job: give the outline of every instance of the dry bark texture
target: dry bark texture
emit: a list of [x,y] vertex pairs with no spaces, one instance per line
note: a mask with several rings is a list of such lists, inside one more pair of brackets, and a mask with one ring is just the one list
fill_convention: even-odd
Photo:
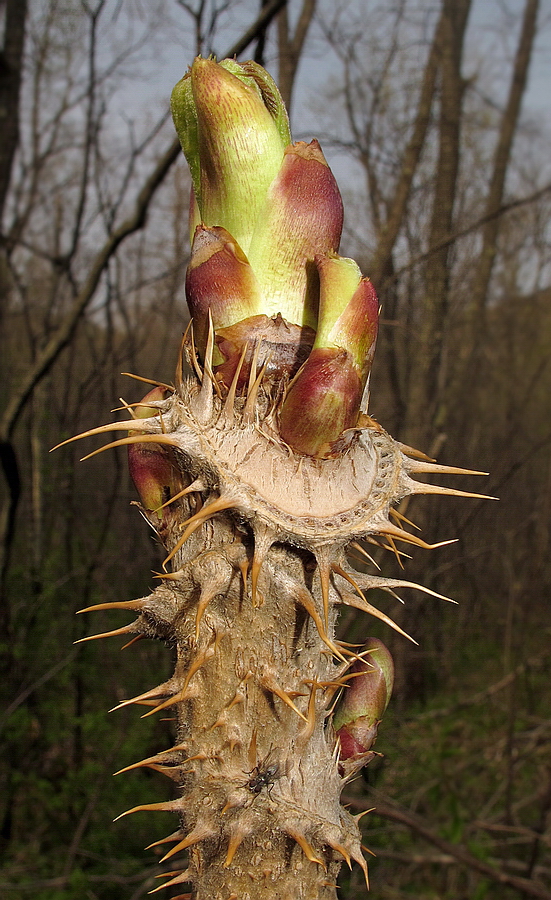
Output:
[[174,842],[165,859],[188,852],[188,859],[171,877],[175,885],[191,881],[197,900],[244,900],[269,896],[283,900],[329,900],[336,897],[335,881],[342,861],[359,863],[367,877],[357,821],[339,803],[346,777],[339,765],[339,747],[331,723],[331,710],[355,653],[334,639],[338,607],[347,603],[393,624],[364,598],[368,589],[416,585],[354,571],[346,560],[346,547],[363,539],[379,542],[399,540],[429,546],[403,528],[391,509],[401,498],[416,493],[462,493],[413,480],[415,473],[463,471],[440,466],[394,441],[380,426],[364,414],[338,458],[318,460],[295,454],[278,439],[276,411],[281,390],[252,376],[245,397],[235,397],[238,372],[229,391],[213,379],[208,358],[203,371],[194,358],[197,376],[186,380],[177,375],[176,389],[161,400],[146,402],[155,416],[96,428],[90,434],[126,429],[131,433],[115,443],[128,443],[148,470],[163,468],[167,504],[160,510],[142,510],[168,551],[162,585],[146,598],[113,606],[138,610],[138,618],[120,632],[159,638],[176,648],[175,674],[166,682],[127,702],[152,706],[149,715],[169,709],[178,716],[175,746],[130,768],[145,766],[165,773],[177,783],[181,797],[172,802],[134,809],[171,809],[180,816],[180,829],[168,839]]

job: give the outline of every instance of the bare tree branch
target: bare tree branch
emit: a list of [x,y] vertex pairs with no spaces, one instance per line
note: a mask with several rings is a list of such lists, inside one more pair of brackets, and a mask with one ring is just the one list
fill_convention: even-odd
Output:
[[[372,814],[403,825],[438,848],[448,856],[452,857],[468,868],[501,885],[521,891],[527,897],[533,897],[539,900],[551,900],[551,893],[542,885],[534,880],[512,875],[497,869],[474,856],[462,846],[448,841],[433,831],[422,817],[400,806],[379,792],[369,787],[369,794],[377,804]],[[364,803],[353,798],[343,796],[343,801],[354,807],[364,809]]]

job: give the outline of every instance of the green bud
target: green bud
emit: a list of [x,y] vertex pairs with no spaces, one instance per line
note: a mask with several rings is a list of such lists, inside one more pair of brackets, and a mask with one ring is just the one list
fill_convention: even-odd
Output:
[[208,226],[222,226],[231,234],[246,254],[257,217],[265,199],[267,190],[280,168],[285,146],[291,141],[283,103],[271,78],[265,73],[261,76],[258,67],[227,60],[218,65],[214,60],[197,57],[187,75],[174,87],[171,103],[174,122],[191,172],[194,191],[202,222]]

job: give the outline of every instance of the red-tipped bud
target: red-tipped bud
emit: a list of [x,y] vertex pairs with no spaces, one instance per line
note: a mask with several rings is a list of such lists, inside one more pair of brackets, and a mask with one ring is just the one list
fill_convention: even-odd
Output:
[[191,260],[186,273],[186,296],[193,319],[194,335],[199,352],[204,354],[208,333],[208,314],[210,309],[215,332],[249,317],[261,311],[262,304],[256,277],[243,251],[226,229],[219,227],[208,228],[199,224],[196,230],[192,248]]
[[381,641],[375,638],[369,638],[364,650],[370,651],[364,660],[357,660],[351,665],[348,674],[356,676],[349,680],[333,716],[333,726],[340,743],[340,766],[342,774],[348,776],[366,764],[373,756],[371,748],[376,738],[380,721],[387,707],[392,691],[394,676],[394,665],[389,651]]
[[288,321],[316,328],[319,286],[313,262],[315,256],[338,250],[343,222],[343,208],[341,196],[335,179],[316,139],[309,144],[299,142],[286,148],[281,169],[269,188],[265,205],[259,216],[248,253],[250,262],[257,276],[264,299],[264,310],[269,316],[280,312]]
[[328,458],[338,453],[341,448],[337,444],[344,431],[356,425],[362,396],[362,386],[352,359],[345,350],[320,348],[314,349],[290,386],[280,411],[279,432],[284,441],[300,453],[320,458]]
[[359,268],[354,260],[337,256],[336,254],[329,254],[323,257],[317,256],[316,261],[320,279],[320,300],[318,326],[315,347],[337,347],[347,350],[356,365],[358,373],[364,388],[371,368],[378,329],[378,300],[372,284],[368,278],[363,278]]
[[378,301],[374,290],[368,279],[363,278],[355,262],[332,253],[322,257],[317,255],[316,263],[320,278],[320,299],[318,328],[312,353],[290,387],[280,412],[280,434],[289,445],[299,452],[320,458],[327,458],[342,450],[345,432],[357,425],[363,395],[372,362],[377,332],[378,314]]
[[[159,508],[182,488],[182,479],[171,449],[153,442],[136,443],[128,445],[128,455],[129,471],[140,498],[143,508],[148,512],[157,514],[164,524],[167,514],[165,510],[159,512]],[[156,387],[145,395],[141,402],[164,400],[166,393],[164,389]],[[149,418],[159,412],[155,407],[138,406],[135,413],[138,418]]]

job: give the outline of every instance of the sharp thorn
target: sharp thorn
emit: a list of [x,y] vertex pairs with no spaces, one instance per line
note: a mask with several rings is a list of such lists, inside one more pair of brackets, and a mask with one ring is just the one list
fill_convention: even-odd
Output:
[[137,623],[137,619],[136,622],[130,624],[114,630],[103,633],[88,636],[75,641],[74,644],[78,644],[107,637],[129,634],[133,632]]
[[193,322],[191,319],[191,328],[190,333],[191,339],[190,344],[189,357],[190,361],[198,379],[199,383],[202,383],[204,375],[199,364],[195,345],[194,336]]
[[248,348],[248,341],[246,341],[243,347],[239,361],[237,366],[224,404],[223,411],[226,418],[229,422],[233,421],[235,401],[238,381]]
[[163,565],[166,565],[177,553],[192,533],[205,521],[218,512],[234,507],[235,503],[220,497],[205,506],[197,513],[187,520],[184,532],[164,561]]
[[187,487],[180,491],[160,506],[156,512],[161,510],[185,496],[190,493],[195,492],[201,492],[207,489],[206,487],[201,479],[196,479]]
[[150,379],[127,372],[122,372],[121,375],[126,376],[138,381],[155,386],[163,388],[172,394],[174,391],[174,385],[170,385],[156,380]]
[[197,824],[193,830],[161,859],[160,862],[164,862],[180,851],[189,847],[205,839],[214,835],[214,830],[205,824]]
[[146,804],[141,804],[122,813],[113,820],[115,822],[130,814],[140,811],[163,811],[176,812],[182,809],[182,802],[181,798],[176,800],[164,801],[158,803]]
[[396,631],[418,646],[418,643],[388,616],[369,603],[363,597],[359,597],[349,592],[345,591],[341,593],[341,600],[347,605],[353,606],[370,614],[387,624]]
[[[301,711],[296,707],[288,693],[278,685],[276,681],[272,677],[265,675],[261,680],[261,684],[269,691],[277,696],[299,716],[304,722],[308,723],[307,719]],[[302,696],[299,694],[295,694],[295,696]]]
[[78,610],[77,610],[76,614],[81,614],[90,612],[111,609],[128,609],[132,610],[136,609],[140,610],[144,607],[145,603],[144,599],[136,599],[138,600],[122,601],[115,601],[97,604]]
[[107,450],[126,445],[142,443],[155,443],[172,446],[178,446],[177,441],[171,438],[167,435],[159,434],[136,434],[112,442],[104,446],[99,448],[83,457],[79,461],[85,461]]
[[286,826],[285,831],[301,848],[306,856],[310,861],[319,864],[325,871],[326,869],[325,863],[315,853],[313,848],[306,838],[304,834],[293,828]]

